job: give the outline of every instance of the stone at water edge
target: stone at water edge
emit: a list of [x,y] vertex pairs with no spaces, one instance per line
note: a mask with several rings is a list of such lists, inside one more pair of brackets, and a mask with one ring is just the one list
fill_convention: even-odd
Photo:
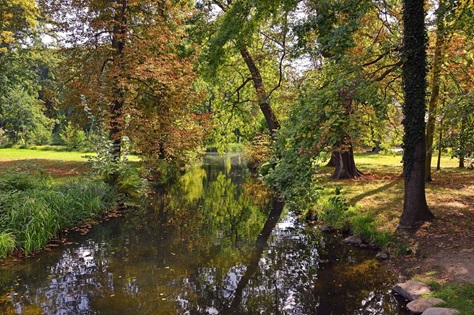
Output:
[[411,280],[408,281],[403,283],[396,284],[393,288],[393,291],[399,294],[406,299],[410,301],[416,300],[417,299],[426,294],[430,294],[431,292],[428,286],[422,282]]
[[386,260],[389,259],[389,254],[387,252],[383,251],[379,251],[376,255],[375,258],[382,261],[382,260]]
[[353,235],[344,239],[343,242],[348,244],[355,245],[361,245],[363,243],[362,239],[354,235]]
[[410,302],[406,305],[407,307],[412,313],[419,314],[423,313],[425,310],[436,305],[438,305],[445,302],[443,300],[436,298],[422,298]]
[[432,307],[433,308],[429,308],[422,313],[422,315],[454,315],[459,314],[459,311],[452,309],[448,308]]

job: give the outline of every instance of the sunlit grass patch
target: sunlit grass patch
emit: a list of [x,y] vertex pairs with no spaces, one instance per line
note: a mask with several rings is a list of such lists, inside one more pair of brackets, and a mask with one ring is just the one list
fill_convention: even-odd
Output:
[[67,161],[77,161],[86,162],[87,158],[85,157],[85,153],[81,152],[71,151],[62,151],[44,150],[24,149],[8,148],[0,149],[0,161],[12,161],[21,160],[42,159],[46,160]]
[[[35,149],[4,148],[0,149],[0,162],[11,161],[26,160],[30,160],[34,159],[39,160],[45,160],[77,162],[88,162],[88,156],[94,155],[94,153],[88,153],[76,151],[67,151]],[[133,161],[139,161],[139,157],[135,155],[128,156],[128,160]]]
[[[402,175],[402,169],[401,156],[370,154],[356,155],[356,165],[365,174],[361,178],[349,180],[331,180],[330,178],[333,168],[321,167],[316,175],[318,182],[328,190],[340,189],[343,193],[344,198],[353,213],[345,215],[348,220],[352,220],[352,232],[373,240],[380,245],[391,242],[389,235],[395,235],[403,208],[404,182]],[[465,169],[458,169],[456,160],[443,156],[441,172],[433,169],[432,177],[433,181],[426,184],[426,194],[428,205],[438,219],[449,218],[456,216],[462,217],[467,212],[473,210],[474,171]],[[465,222],[460,224],[469,224]]]
[[436,290],[433,295],[444,300],[446,302],[444,306],[456,309],[460,311],[460,315],[474,315],[474,283],[468,283],[466,284],[446,284],[434,289]]

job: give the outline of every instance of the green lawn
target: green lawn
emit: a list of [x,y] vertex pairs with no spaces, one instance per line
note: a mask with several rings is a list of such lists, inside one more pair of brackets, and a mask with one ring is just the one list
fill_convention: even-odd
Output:
[[[32,149],[4,148],[0,150],[0,162],[12,161],[25,160],[48,160],[59,161],[82,162],[87,162],[87,156],[95,155],[93,153],[89,153],[73,151],[60,151],[54,150]],[[136,156],[132,155],[129,158],[130,161],[137,161],[140,159]]]
[[87,162],[85,155],[91,155],[91,153],[78,152],[72,151],[55,151],[47,150],[27,149],[5,148],[0,150],[0,162],[22,160],[38,159],[51,160],[66,161]]

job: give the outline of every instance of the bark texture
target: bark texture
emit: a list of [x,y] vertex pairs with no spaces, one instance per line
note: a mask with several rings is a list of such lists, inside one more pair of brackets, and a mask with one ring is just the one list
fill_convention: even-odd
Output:
[[114,86],[113,91],[114,99],[110,111],[111,118],[109,136],[112,143],[111,154],[117,162],[120,160],[121,150],[121,122],[122,110],[124,106],[125,94],[122,86],[122,78],[124,70],[123,61],[125,44],[127,29],[127,19],[126,12],[128,3],[127,0],[116,0],[116,11],[114,17],[115,22],[112,31],[112,42],[111,44],[113,52],[113,66],[116,73],[114,77]]
[[337,151],[333,152],[333,155],[331,159],[334,159],[334,164],[335,168],[334,172],[331,177],[333,179],[350,179],[359,177],[364,174],[358,170],[355,164],[353,149],[351,143],[349,143],[349,149],[342,151]]
[[435,218],[427,206],[425,191],[425,163],[426,155],[425,132],[425,124],[424,117],[426,109],[425,103],[426,89],[426,37],[424,21],[424,0],[404,0],[403,20],[404,24],[403,49],[403,62],[402,71],[404,95],[405,101],[403,107],[404,118],[403,123],[405,129],[403,162],[404,166],[404,197],[403,212],[400,219],[399,228],[416,228],[420,223]]
[[437,29],[436,34],[435,53],[432,73],[431,94],[429,102],[427,127],[426,132],[426,145],[427,149],[426,153],[425,170],[425,180],[428,182],[432,181],[431,174],[431,164],[433,152],[433,142],[435,129],[436,115],[438,104],[440,85],[440,76],[443,59],[443,51],[445,39],[444,30],[444,25],[441,13],[438,17]]

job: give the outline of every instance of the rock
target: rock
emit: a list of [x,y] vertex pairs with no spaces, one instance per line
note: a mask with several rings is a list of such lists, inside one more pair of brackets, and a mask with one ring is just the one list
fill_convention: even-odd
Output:
[[343,242],[348,244],[355,245],[361,245],[363,243],[362,239],[357,236],[353,235],[344,239]]
[[448,308],[432,307],[430,308],[429,308],[422,313],[422,315],[452,315],[459,314],[459,311],[452,309]]
[[318,228],[324,233],[331,233],[333,231],[329,226],[325,225],[322,225]]
[[423,298],[408,302],[407,307],[412,313],[419,314],[423,313],[425,310],[436,305],[438,305],[445,302],[443,300],[436,298]]
[[388,253],[384,251],[381,251],[376,254],[375,258],[379,260],[387,260],[389,258],[389,254]]
[[426,284],[423,283],[418,281],[411,280],[406,282],[395,285],[392,290],[408,300],[411,301],[415,300],[426,294],[430,294],[431,292],[429,288]]

